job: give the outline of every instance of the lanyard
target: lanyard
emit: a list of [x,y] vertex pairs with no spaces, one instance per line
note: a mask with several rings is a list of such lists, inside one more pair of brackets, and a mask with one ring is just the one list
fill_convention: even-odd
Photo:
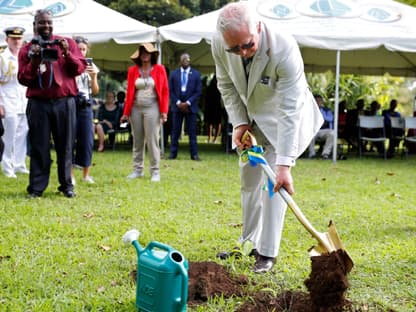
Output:
[[[50,70],[49,83],[48,87],[49,89],[52,85],[53,79],[53,67],[52,63],[48,62],[50,66]],[[42,79],[42,74],[40,70],[38,68],[38,77],[39,85],[41,89],[44,89]],[[45,63],[43,63],[38,66],[41,66],[42,64],[46,66]]]

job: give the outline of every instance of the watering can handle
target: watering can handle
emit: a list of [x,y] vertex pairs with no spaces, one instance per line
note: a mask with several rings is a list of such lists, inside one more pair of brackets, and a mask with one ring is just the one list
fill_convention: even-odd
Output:
[[[183,260],[180,264],[178,263],[179,270],[181,274],[182,280],[182,282],[181,297],[177,299],[177,303],[180,305],[186,305],[187,296],[188,290],[188,273],[184,266]],[[147,248],[150,250],[156,247],[157,248],[167,251],[169,256],[173,251],[178,252],[175,250],[170,246],[161,243],[156,241],[151,241],[153,242],[150,242]],[[184,257],[181,254],[182,258]],[[185,297],[185,300],[181,300],[184,299]]]
[[172,251],[172,249],[171,247],[156,241],[151,241],[153,242],[150,242],[147,248],[150,250],[154,248],[158,248],[164,250],[168,252]]

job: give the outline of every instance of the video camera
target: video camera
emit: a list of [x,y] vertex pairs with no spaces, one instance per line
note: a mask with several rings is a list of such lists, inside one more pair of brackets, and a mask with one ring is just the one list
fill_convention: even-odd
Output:
[[84,92],[79,91],[76,97],[75,98],[76,103],[78,108],[83,108],[88,107],[92,105],[91,101],[89,100]]
[[[41,47],[40,54],[41,59],[47,61],[54,61],[58,60],[58,50],[53,48],[48,48],[48,46],[50,46],[59,45],[61,41],[60,39],[49,40],[45,40],[41,37],[40,36],[32,39],[31,42],[32,44],[36,44],[40,46]],[[35,53],[31,50],[29,50],[28,56],[31,58],[37,55],[39,54]]]

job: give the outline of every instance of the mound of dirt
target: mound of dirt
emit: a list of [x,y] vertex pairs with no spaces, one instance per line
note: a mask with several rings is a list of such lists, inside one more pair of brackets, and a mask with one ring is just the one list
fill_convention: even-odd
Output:
[[338,258],[335,254],[331,256],[325,256],[313,257],[312,272],[309,278],[305,283],[311,293],[295,292],[288,291],[281,293],[278,297],[274,297],[270,292],[260,292],[253,294],[248,294],[243,290],[244,286],[248,284],[248,279],[245,275],[233,276],[222,266],[214,262],[190,262],[188,275],[189,279],[188,288],[188,304],[192,305],[204,303],[211,297],[221,294],[225,299],[234,296],[242,296],[245,294],[251,296],[251,300],[240,306],[237,312],[264,311],[274,310],[275,311],[310,312],[321,311],[331,312],[342,311],[350,311],[345,309],[351,305],[349,301],[345,300],[344,293],[348,287],[348,283],[342,269],[339,268]]
[[[330,254],[311,257],[311,264],[312,270],[308,278],[304,281],[309,293],[297,291],[284,291],[276,296],[271,292],[260,291],[256,293],[248,293],[246,289],[249,282],[248,277],[244,275],[231,275],[225,267],[215,262],[189,262],[188,279],[188,305],[193,306],[206,303],[210,297],[221,296],[225,298],[247,296],[251,298],[239,307],[236,312],[272,311],[281,312],[285,311],[298,312],[358,312],[371,311],[370,307],[374,307],[376,311],[384,311],[375,304],[357,304],[346,299],[346,292],[349,286],[343,261],[343,253],[334,252]],[[136,271],[132,271],[130,275],[136,281]],[[387,312],[395,312],[390,308]]]
[[243,296],[243,286],[248,284],[248,279],[246,276],[242,275],[234,277],[229,274],[224,267],[214,262],[189,262],[188,281],[188,304],[192,305],[204,303],[211,297],[218,295],[227,298],[234,296]]

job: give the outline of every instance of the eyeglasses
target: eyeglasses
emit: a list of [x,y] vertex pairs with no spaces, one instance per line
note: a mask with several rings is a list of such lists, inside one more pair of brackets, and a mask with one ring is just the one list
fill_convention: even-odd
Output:
[[245,44],[239,45],[237,45],[231,48],[225,49],[225,51],[229,53],[233,53],[237,54],[241,52],[241,50],[247,50],[252,48],[255,44],[255,43],[252,39],[250,42]]

